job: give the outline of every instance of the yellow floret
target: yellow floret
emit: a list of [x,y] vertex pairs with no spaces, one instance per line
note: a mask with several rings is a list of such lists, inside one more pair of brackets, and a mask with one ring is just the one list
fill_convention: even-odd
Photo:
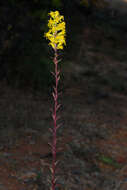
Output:
[[64,17],[60,15],[58,11],[54,11],[56,12],[51,12],[49,13],[50,17],[49,21],[48,22],[49,31],[46,34],[45,32],[45,37],[50,41],[49,45],[51,45],[53,49],[63,49],[63,45],[66,45],[65,36],[66,35],[65,26]]

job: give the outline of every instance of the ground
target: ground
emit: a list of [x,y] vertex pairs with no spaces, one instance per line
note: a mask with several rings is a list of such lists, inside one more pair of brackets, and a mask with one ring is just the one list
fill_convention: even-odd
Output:
[[[62,125],[58,133],[58,150],[57,159],[59,160],[58,169],[58,185],[57,190],[127,190],[127,110],[127,91],[126,76],[127,66],[126,45],[127,39],[124,32],[124,40],[115,30],[115,33],[107,27],[101,29],[97,27],[91,27],[83,28],[79,36],[77,36],[76,46],[78,45],[77,49],[75,48],[70,59],[64,63],[62,70],[63,74],[62,80],[64,80],[60,101],[62,105],[60,112],[61,117],[60,122]],[[29,91],[25,91],[12,88],[6,85],[6,82],[0,82],[0,107],[1,111],[0,120],[1,125],[0,130],[0,190],[48,190],[50,186],[50,168],[52,159],[51,150],[49,144],[52,137],[48,129],[52,126],[52,122],[50,109],[52,104],[51,94],[48,92],[39,92],[35,94]]]

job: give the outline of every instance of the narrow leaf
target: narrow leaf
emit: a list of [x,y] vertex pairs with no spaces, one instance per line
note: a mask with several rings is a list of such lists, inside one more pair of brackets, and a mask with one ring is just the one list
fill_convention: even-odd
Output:
[[56,117],[53,113],[52,116],[53,120],[56,120]]
[[60,59],[59,58],[58,63],[61,62],[62,59]]
[[113,159],[109,157],[103,156],[102,155],[99,159],[103,162],[107,164],[108,164],[112,165],[116,167],[120,167],[120,164]]
[[57,124],[56,130],[60,128],[61,126],[61,124],[59,124],[58,126]]
[[59,161],[58,159],[55,163],[56,166],[59,162]]
[[54,171],[53,170],[50,166],[50,170],[53,175]]
[[47,144],[52,148],[54,146],[50,143]]
[[60,76],[58,76],[58,82],[60,80]]
[[53,72],[50,73],[54,76],[55,76],[55,73]]
[[58,104],[56,108],[57,111],[61,106],[61,104]]

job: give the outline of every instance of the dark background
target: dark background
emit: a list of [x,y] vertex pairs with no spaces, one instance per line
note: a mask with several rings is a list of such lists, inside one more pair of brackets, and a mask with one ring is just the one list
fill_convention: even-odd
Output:
[[87,26],[94,22],[96,18],[96,13],[98,14],[98,18],[105,17],[104,19],[107,19],[105,15],[104,16],[104,11],[107,12],[107,6],[101,1],[88,1],[86,0],[86,4],[81,1],[75,0],[74,1],[68,0],[33,0],[29,1],[25,0],[20,1],[18,0],[6,0],[8,1],[1,0],[0,5],[0,81],[5,81],[7,85],[18,88],[37,90],[40,90],[51,86],[52,82],[52,79],[50,75],[50,70],[52,70],[52,61],[51,56],[53,56],[53,53],[51,49],[48,45],[48,41],[44,37],[44,33],[48,30],[47,26],[48,18],[48,13],[52,10],[59,10],[61,14],[63,14],[65,18],[67,34],[67,46],[65,49],[64,53],[60,53],[63,58],[63,62],[66,62],[66,59],[70,59],[74,49],[72,48],[74,47],[73,40],[75,40],[76,35],[80,32],[82,27]]

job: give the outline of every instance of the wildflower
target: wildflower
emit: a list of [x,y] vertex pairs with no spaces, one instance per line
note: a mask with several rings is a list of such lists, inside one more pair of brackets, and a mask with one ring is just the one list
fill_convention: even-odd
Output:
[[44,35],[50,42],[49,41],[49,45],[51,45],[54,50],[54,60],[53,58],[54,66],[54,72],[52,72],[52,73],[55,78],[55,84],[53,88],[53,94],[52,92],[54,103],[54,104],[52,112],[53,124],[53,128],[49,128],[52,133],[52,142],[49,144],[51,144],[52,154],[52,162],[51,173],[52,177],[51,182],[51,190],[55,190],[57,186],[57,178],[56,174],[57,164],[56,165],[57,161],[56,155],[57,151],[57,129],[58,129],[60,125],[58,122],[58,120],[59,116],[57,116],[57,112],[59,109],[60,105],[58,100],[59,95],[58,90],[58,86],[60,78],[60,72],[58,66],[58,62],[59,62],[58,58],[58,54],[57,50],[59,49],[63,49],[63,45],[66,45],[65,36],[65,26],[64,17],[60,15],[58,11],[54,11],[56,12],[49,12],[50,18],[48,22],[49,31]]
[[49,13],[50,17],[50,18],[48,22],[49,31],[46,34],[45,32],[45,37],[50,41],[49,45],[51,45],[53,49],[63,49],[63,45],[66,45],[65,36],[66,32],[65,30],[65,26],[64,17],[60,15],[58,11],[52,12],[52,11]]

